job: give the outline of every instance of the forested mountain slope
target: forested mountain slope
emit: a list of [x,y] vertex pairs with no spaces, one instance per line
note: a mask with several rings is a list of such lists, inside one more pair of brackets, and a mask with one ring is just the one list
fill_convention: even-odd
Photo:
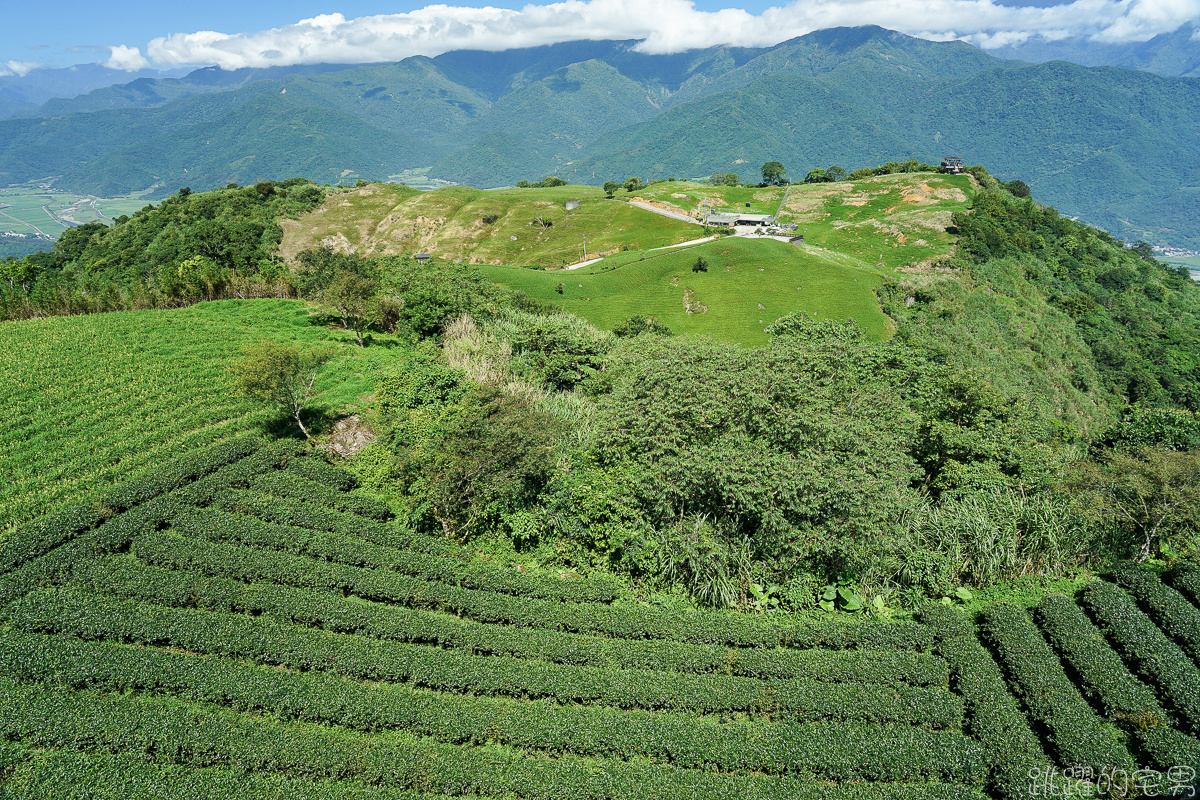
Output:
[[[635,42],[582,42],[494,53],[463,52],[339,70],[315,68],[279,77],[268,71],[233,75],[203,70],[181,81],[140,84],[62,103],[49,118],[0,121],[0,180],[16,183],[58,175],[59,185],[83,192],[173,191],[184,186],[282,179],[298,172],[323,183],[348,178],[385,179],[411,169],[427,170],[430,177],[490,187],[554,174],[594,184],[627,178],[700,177],[727,171],[746,173],[767,160],[782,160],[796,176],[835,163],[851,169],[880,162],[880,154],[935,163],[949,153],[986,165],[999,176],[1024,178],[1045,202],[1106,228],[1121,238],[1187,246],[1200,243],[1195,186],[1200,87],[1195,81],[1121,69],[1002,61],[960,42],[934,43],[867,26],[820,31],[766,49],[717,48],[667,56],[639,54]],[[115,109],[140,98],[156,107]],[[190,90],[209,92],[219,85],[229,91],[181,97]]]

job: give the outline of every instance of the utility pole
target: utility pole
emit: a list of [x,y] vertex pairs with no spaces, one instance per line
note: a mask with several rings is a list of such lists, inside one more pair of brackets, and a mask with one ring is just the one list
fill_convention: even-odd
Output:
[[583,260],[587,260],[586,239],[586,232],[583,235]]

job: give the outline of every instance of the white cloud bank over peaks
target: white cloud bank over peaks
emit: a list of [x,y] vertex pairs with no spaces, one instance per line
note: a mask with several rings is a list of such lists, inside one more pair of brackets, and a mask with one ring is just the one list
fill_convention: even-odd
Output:
[[[755,14],[733,8],[711,12],[697,10],[690,0],[565,0],[513,10],[490,7],[431,5],[410,12],[348,19],[336,12],[261,32],[229,34],[209,31],[172,35],[151,40],[145,55],[161,65],[216,64],[227,69],[308,63],[361,63],[395,61],[414,55],[432,56],[459,49],[500,50],[584,39],[642,39],[641,51],[665,53],[718,45],[767,46],[822,28],[871,24],[935,40],[963,39],[984,47],[1017,44],[1032,38],[1060,39],[1079,35],[1106,42],[1145,40],[1200,18],[1200,0],[1076,0],[1046,7],[1001,6],[990,0],[799,0]],[[146,64],[138,48],[114,47],[110,65]]]
[[150,62],[142,56],[139,48],[121,45],[111,47],[111,54],[109,59],[102,64],[107,68],[132,72],[150,67]]

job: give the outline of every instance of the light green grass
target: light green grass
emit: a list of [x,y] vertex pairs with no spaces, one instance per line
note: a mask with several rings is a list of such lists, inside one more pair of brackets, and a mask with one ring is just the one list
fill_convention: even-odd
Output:
[[[583,260],[585,235],[588,255],[618,252],[621,248],[643,249],[686,241],[703,234],[700,227],[633,207],[617,199],[609,200],[598,187],[568,186],[543,189],[505,189],[485,190],[456,186],[423,193],[409,187],[376,184],[331,196],[318,211],[296,222],[284,221],[285,238],[281,250],[286,259],[305,249],[331,242],[364,254],[402,254],[426,252],[441,260],[514,266],[560,267]],[[578,209],[566,211],[566,202],[580,200]],[[534,221],[539,217],[552,223],[546,228]],[[483,220],[495,215],[493,223]]]
[[[537,271],[500,267],[483,267],[485,273],[500,285],[519,290],[582,317],[607,330],[633,315],[655,316],[676,334],[705,334],[749,345],[764,343],[769,337],[763,329],[776,319],[791,312],[803,312],[817,319],[855,319],[872,337],[881,338],[889,334],[889,321],[881,312],[873,290],[881,283],[880,275],[842,263],[823,253],[807,252],[781,241],[725,238],[718,241],[675,250],[627,253],[576,271]],[[692,267],[701,255],[709,264],[708,272],[693,272]],[[695,310],[688,314],[684,303],[687,293]]]
[[108,224],[122,214],[130,215],[146,205],[146,201],[139,198],[119,198],[109,199],[78,195],[44,188],[34,185],[0,188],[0,232],[10,231],[25,234],[41,234],[55,238],[70,226],[99,221]]
[[375,370],[394,353],[386,336],[377,346],[361,349],[353,345],[351,335],[312,324],[318,320],[301,302],[264,300],[210,303],[179,310],[124,312],[3,323],[0,353],[6,368],[0,382],[0,458],[5,478],[0,484],[0,531],[71,503],[89,501],[116,482],[148,470],[187,449],[239,433],[270,428],[274,434],[290,434],[288,424],[257,402],[233,397],[227,367],[245,345],[264,339],[336,346],[339,354],[323,371],[314,409],[328,418],[355,409],[372,390]]

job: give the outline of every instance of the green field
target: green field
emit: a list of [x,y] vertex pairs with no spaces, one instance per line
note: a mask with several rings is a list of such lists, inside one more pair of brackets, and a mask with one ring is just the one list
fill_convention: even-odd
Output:
[[945,605],[931,606],[914,621],[867,621],[702,611],[637,602],[610,576],[517,570],[500,559],[476,560],[452,544],[390,523],[386,505],[354,493],[354,477],[320,461],[300,442],[263,445],[245,437],[189,453],[100,497],[106,516],[81,508],[25,527],[0,545],[0,765],[0,790],[18,797],[407,800],[425,797],[713,800],[1016,800],[1047,786],[1100,796],[1164,795],[1188,787],[1200,770],[1199,569],[1184,567],[1164,576],[1131,564],[1071,595],[1047,595],[1032,610],[998,604],[973,619]]
[[206,443],[273,424],[278,429],[277,414],[252,401],[232,397],[226,367],[244,345],[265,339],[343,346],[339,357],[324,371],[316,415],[353,409],[373,389],[372,365],[388,356],[388,347],[350,348],[351,335],[318,326],[304,304],[293,301],[224,301],[179,310],[124,312],[4,323],[0,355],[7,367],[0,382],[0,458],[6,477],[0,484],[0,531],[61,507],[66,502],[88,502],[119,479],[153,470],[166,459]]
[[117,216],[131,214],[146,205],[146,201],[137,197],[108,199],[77,195],[42,186],[29,184],[21,186],[0,188],[0,234],[6,231],[56,237],[69,227],[96,221],[108,223]]
[[[763,328],[787,313],[802,312],[820,319],[855,319],[872,337],[882,338],[890,332],[888,319],[882,314],[873,290],[882,280],[878,273],[857,267],[853,261],[824,250],[807,251],[777,240],[728,237],[709,243],[664,251],[623,253],[575,271],[540,271],[507,267],[482,267],[484,273],[498,284],[555,305],[584,318],[600,328],[611,329],[632,315],[655,316],[677,334],[706,334],[745,344],[761,344],[769,338]],[[696,272],[691,268],[701,256],[709,263],[707,272]]]

